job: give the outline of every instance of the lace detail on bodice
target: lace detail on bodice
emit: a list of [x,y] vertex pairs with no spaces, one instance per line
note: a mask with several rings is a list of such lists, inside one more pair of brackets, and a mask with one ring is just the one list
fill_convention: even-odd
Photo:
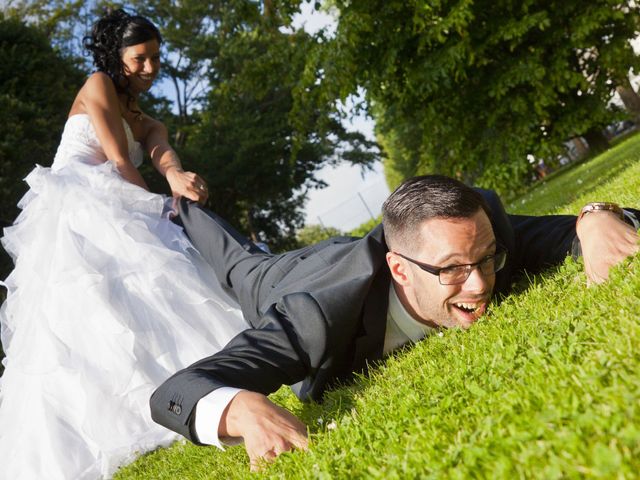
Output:
[[[68,118],[62,136],[52,167],[54,170],[73,162],[79,162],[87,164],[101,164],[108,160],[100,143],[90,120],[89,114],[77,114]],[[143,161],[143,153],[141,144],[135,141],[131,129],[125,120],[122,119],[127,140],[129,157],[134,166],[139,167]]]

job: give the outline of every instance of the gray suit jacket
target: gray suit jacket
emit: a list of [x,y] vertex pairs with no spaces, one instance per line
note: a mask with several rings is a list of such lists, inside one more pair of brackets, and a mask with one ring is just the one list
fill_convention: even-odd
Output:
[[[278,255],[265,254],[255,247],[218,216],[195,205],[182,201],[180,216],[185,229],[195,246],[214,268],[218,279],[231,296],[238,301],[251,328],[238,335],[221,351],[178,372],[161,385],[150,399],[153,420],[195,441],[197,437],[193,433],[193,412],[198,400],[221,386],[231,386],[269,394],[285,384],[291,385],[298,398],[319,400],[327,388],[339,381],[345,381],[382,357],[390,277],[385,258],[387,250],[381,225],[363,238],[343,237],[333,238],[312,246]],[[511,283],[513,274],[524,269],[535,271],[547,265],[562,262],[575,235],[575,216],[526,217],[506,215],[498,197],[491,191],[482,191],[492,209],[492,224],[497,238],[509,251],[507,266],[496,276],[496,293],[506,293]],[[212,319],[212,329],[218,319]]]

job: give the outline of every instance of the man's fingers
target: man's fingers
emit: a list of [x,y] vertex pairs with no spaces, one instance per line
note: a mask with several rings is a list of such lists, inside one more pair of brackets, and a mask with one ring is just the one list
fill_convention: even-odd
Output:
[[266,451],[258,455],[250,455],[250,463],[251,471],[254,472],[262,470],[267,464],[272,462],[281,454],[292,450],[294,447],[293,445],[287,442],[286,444],[279,444],[275,445],[272,449]]
[[219,436],[243,437],[251,465],[252,470],[258,469],[281,454],[295,449],[306,450],[308,446],[306,426],[288,410],[274,404],[265,396],[255,392],[241,391],[232,400],[223,414],[218,429]]
[[287,441],[285,442],[278,442],[271,451],[272,452],[273,452],[275,456],[278,456],[283,453],[288,452],[294,449],[294,444],[291,443]]
[[250,463],[251,471],[255,472],[261,470],[269,463],[273,462],[277,456],[276,452],[272,449],[258,455],[250,456]]
[[273,462],[279,455],[296,449],[303,450],[307,450],[308,446],[308,439],[294,430],[291,435],[285,434],[278,435],[278,434],[273,435],[263,443],[259,445],[253,445],[250,447],[247,443],[246,445],[250,460],[250,468],[252,472],[261,471],[269,463]]
[[306,429],[305,428],[304,434],[297,431],[292,435],[290,439],[292,446],[298,449],[303,450],[308,450],[308,441]]

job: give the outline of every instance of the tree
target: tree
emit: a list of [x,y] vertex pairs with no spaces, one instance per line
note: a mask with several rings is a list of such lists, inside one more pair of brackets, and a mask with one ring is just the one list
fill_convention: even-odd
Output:
[[91,0],[9,0],[1,7],[6,18],[22,19],[32,25],[36,26],[49,40],[56,50],[67,56],[81,58],[84,52],[82,38],[89,31],[97,10],[101,9],[103,2],[98,2]]
[[[212,204],[225,217],[255,237],[259,237],[276,249],[294,246],[295,231],[302,225],[301,209],[306,189],[320,185],[313,175],[323,165],[345,159],[365,166],[375,158],[375,153],[362,135],[347,132],[331,111],[308,103],[305,110],[294,111],[293,95],[306,64],[307,55],[314,44],[314,39],[302,31],[287,33],[259,24],[253,29],[239,32],[221,44],[217,57],[213,59],[210,79],[211,90],[200,120],[192,131],[187,156],[209,180]],[[324,124],[323,131],[317,127]]]
[[344,236],[344,233],[333,227],[326,227],[319,225],[307,225],[297,232],[297,239],[301,246],[309,246],[332,237],[340,236]]
[[625,79],[621,80],[619,85],[617,85],[616,89],[625,107],[637,125],[640,125],[640,95],[634,90],[627,76],[625,83]]
[[[319,89],[313,86],[300,93],[307,99],[301,107],[294,104],[293,97],[299,87],[308,56],[317,40],[304,32],[286,28],[297,6],[297,2],[257,2],[237,0],[224,2],[210,2],[208,11],[200,11],[196,18],[209,27],[199,30],[198,40],[176,29],[172,42],[191,46],[184,54],[206,63],[206,95],[200,96],[198,108],[190,112],[190,124],[183,129],[188,140],[179,149],[185,165],[204,176],[209,183],[211,195],[210,202],[215,210],[253,238],[264,240],[274,249],[296,246],[295,233],[303,221],[301,210],[308,189],[323,186],[314,175],[324,165],[345,160],[365,166],[377,157],[375,145],[359,134],[347,132],[341,124],[334,104],[317,103],[312,96]],[[154,15],[159,15],[164,1],[152,2]],[[207,45],[207,48],[192,49],[194,44]]]
[[159,28],[163,37],[163,52],[161,77],[170,80],[175,100],[175,108],[173,137],[175,146],[180,147],[186,145],[189,128],[198,117],[194,112],[198,110],[209,89],[208,73],[211,68],[211,59],[216,57],[218,48],[216,35],[227,9],[234,10],[229,4],[238,4],[235,2],[186,0],[178,3],[170,0],[155,0],[147,1],[135,0],[129,3],[140,14],[152,20]]
[[[5,19],[0,14],[0,115],[3,119],[0,123],[0,203],[2,210],[0,221],[4,228],[12,223],[20,212],[16,204],[28,188],[22,180],[37,164],[46,166],[52,163],[70,105],[84,77],[74,61],[64,57],[51,47],[45,34],[37,28],[27,26],[16,19]],[[0,261],[0,276],[5,279],[11,268],[11,261],[3,251]]]
[[616,115],[606,107],[622,76],[626,76],[631,66],[639,72],[640,63],[628,43],[639,31],[640,3],[616,0],[549,2],[545,0],[530,0],[522,2],[478,0],[474,1],[374,0],[365,2],[334,0],[340,14],[336,37],[324,48],[318,68],[324,70],[324,88],[341,99],[361,86],[367,90],[367,99],[390,158],[402,172],[417,167],[414,173],[439,172],[458,176],[470,182],[506,191],[530,175],[526,154],[549,158],[559,152],[563,141],[578,135],[587,135],[591,140]]
[[0,110],[2,114],[0,125],[0,203],[2,207],[1,221],[6,225],[12,222],[18,213],[17,202],[28,187],[21,181],[36,164],[51,165],[71,103],[84,78],[84,73],[77,67],[77,62],[61,55],[51,47],[45,34],[36,28],[27,26],[16,19],[0,19]]

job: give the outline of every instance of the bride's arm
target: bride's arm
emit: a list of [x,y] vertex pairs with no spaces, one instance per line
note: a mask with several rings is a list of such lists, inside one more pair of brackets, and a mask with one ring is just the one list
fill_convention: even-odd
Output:
[[114,163],[120,174],[128,181],[148,190],[146,183],[135,166],[131,162],[129,158],[127,140],[122,121],[117,94],[112,81],[106,74],[98,72],[91,75],[83,87],[80,94],[80,101],[86,112],[90,117],[98,138],[107,158]]
[[208,191],[206,183],[203,179],[193,172],[185,172],[182,167],[181,163],[177,154],[169,144],[168,139],[168,133],[166,127],[160,122],[149,117],[145,117],[145,146],[156,168],[167,180],[171,188],[174,197],[183,196],[202,204],[206,202],[208,195]]

